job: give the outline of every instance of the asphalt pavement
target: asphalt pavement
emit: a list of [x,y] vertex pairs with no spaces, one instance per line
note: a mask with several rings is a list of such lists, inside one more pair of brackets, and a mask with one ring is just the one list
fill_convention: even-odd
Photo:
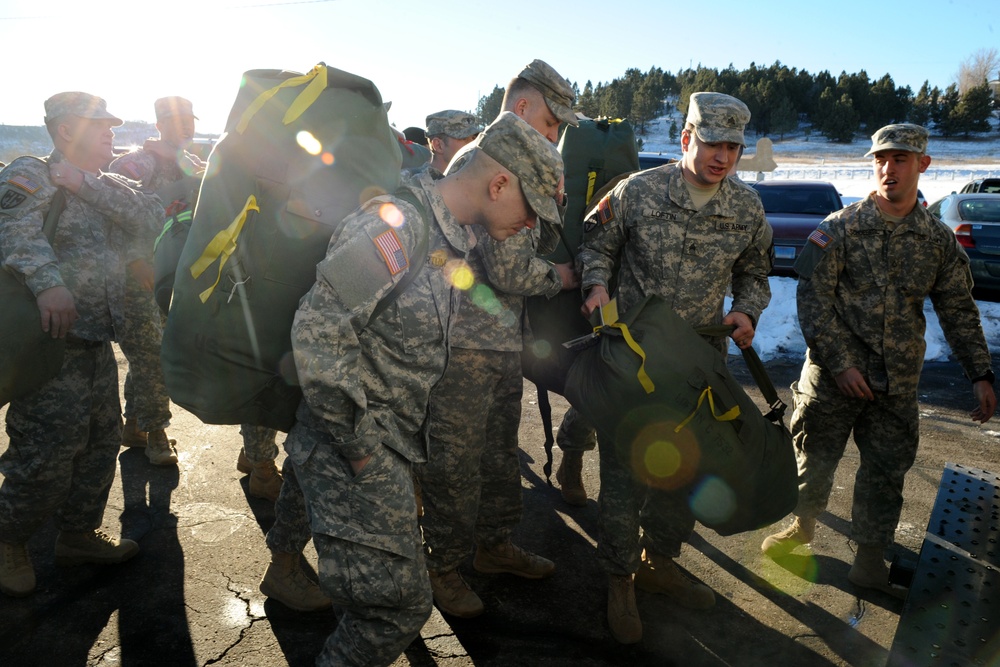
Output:
[[[556,561],[556,575],[540,582],[475,572],[467,561],[462,573],[486,603],[485,615],[465,621],[435,614],[395,665],[504,667],[509,665],[594,666],[627,665],[742,666],[885,665],[904,603],[885,594],[857,590],[846,579],[855,546],[848,538],[850,494],[858,451],[850,444],[837,475],[829,511],[820,517],[815,543],[778,564],[759,555],[759,543],[773,528],[724,538],[700,525],[677,562],[716,591],[718,604],[707,612],[686,611],[662,596],[639,592],[638,605],[645,629],[642,643],[626,648],[613,640],[606,625],[606,581],[595,560],[598,476],[596,451],[585,456],[585,482],[591,498],[585,508],[567,506],[543,474],[545,454],[534,386],[525,384],[521,433],[524,518],[515,541]],[[38,580],[36,593],[21,600],[0,595],[0,665],[242,665],[253,666],[310,665],[337,623],[335,611],[301,614],[263,597],[256,589],[268,558],[263,536],[273,521],[273,505],[247,496],[247,478],[235,469],[241,440],[236,426],[208,426],[179,408],[168,434],[179,441],[180,463],[175,469],[150,466],[141,449],[123,449],[105,517],[105,529],[139,541],[142,553],[124,565],[63,568],[53,565],[54,529],[50,523],[28,543]],[[967,418],[972,394],[956,363],[928,364],[921,387],[922,443],[916,464],[908,477],[903,515],[892,552],[916,561],[945,461],[954,461],[986,470],[1000,471],[996,423],[978,427]],[[787,401],[799,365],[785,361],[767,364],[780,395]],[[753,395],[755,390],[737,358],[729,363]],[[567,405],[556,396],[553,405],[556,426]],[[315,553],[310,545],[305,557],[315,567]],[[0,453],[8,447],[7,436],[0,433]]]

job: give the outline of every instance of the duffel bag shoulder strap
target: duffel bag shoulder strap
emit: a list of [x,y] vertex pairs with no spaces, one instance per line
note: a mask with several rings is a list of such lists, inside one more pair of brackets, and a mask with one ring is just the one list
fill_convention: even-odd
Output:
[[406,290],[416,278],[425,264],[429,240],[427,216],[429,215],[427,208],[416,193],[405,187],[401,187],[392,195],[412,205],[418,210],[420,221],[420,235],[412,256],[409,269],[400,281],[376,306],[370,319],[374,320]]
[[65,207],[65,192],[63,188],[59,187],[53,196],[43,224],[43,232],[51,244],[53,241],[56,228],[60,217]]
[[[764,416],[771,421],[779,421],[783,419],[787,406],[778,396],[776,389],[755,349],[752,346],[741,350],[743,358],[754,380],[771,410]],[[699,335],[711,337],[725,337],[732,333],[734,327],[728,325],[721,324],[696,328],[695,330]]]

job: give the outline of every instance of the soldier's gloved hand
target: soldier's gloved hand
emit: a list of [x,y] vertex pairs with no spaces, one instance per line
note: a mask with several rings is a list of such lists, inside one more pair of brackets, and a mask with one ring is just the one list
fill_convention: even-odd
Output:
[[64,338],[77,319],[78,315],[73,297],[69,290],[64,286],[57,286],[41,291],[36,297],[36,302],[40,312],[42,331],[51,333],[52,338]]

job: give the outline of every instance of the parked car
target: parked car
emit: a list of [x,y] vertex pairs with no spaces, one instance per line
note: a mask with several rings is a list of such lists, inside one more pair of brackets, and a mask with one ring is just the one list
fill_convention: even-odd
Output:
[[918,188],[917,193],[917,197],[918,203],[924,207],[928,207],[928,203],[925,197],[922,192]]
[[750,184],[757,190],[763,204],[766,217],[773,230],[775,259],[773,273],[789,274],[808,237],[826,216],[843,207],[841,196],[833,184],[823,181],[785,180],[763,180]]
[[640,169],[646,169],[663,165],[679,161],[679,157],[659,152],[638,152]]
[[935,202],[928,207],[928,211],[939,218],[953,230],[957,239],[970,258],[970,267],[976,287],[994,290],[1000,289],[1000,193],[952,193]]
[[1000,193],[1000,178],[984,178],[971,181],[963,186],[959,193]]

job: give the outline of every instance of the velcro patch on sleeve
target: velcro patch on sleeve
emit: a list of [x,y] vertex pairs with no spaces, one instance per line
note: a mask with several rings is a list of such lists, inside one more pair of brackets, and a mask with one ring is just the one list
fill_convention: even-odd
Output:
[[33,194],[41,188],[41,184],[21,174],[18,174],[8,179],[8,183],[13,186],[17,187],[31,194]]
[[408,262],[398,237],[393,229],[389,229],[373,239],[387,267],[392,275],[396,275],[407,268]]
[[821,231],[817,229],[808,237],[808,240],[819,247],[823,249],[831,242],[831,238]]
[[606,224],[614,219],[614,213],[610,199],[610,195],[606,195],[599,203],[597,209],[597,218],[601,225],[605,225]]
[[122,171],[125,172],[125,175],[134,180],[139,181],[143,181],[143,176],[137,164],[131,162],[127,162],[122,165]]

